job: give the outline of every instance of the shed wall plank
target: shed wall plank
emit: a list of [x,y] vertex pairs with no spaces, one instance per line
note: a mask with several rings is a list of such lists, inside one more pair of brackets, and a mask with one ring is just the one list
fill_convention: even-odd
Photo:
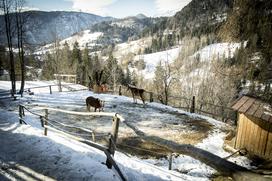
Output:
[[238,129],[237,130],[238,134],[237,132],[236,147],[234,148],[238,149],[242,147],[240,146],[241,144],[241,139],[243,127],[243,116],[245,115],[238,113],[239,114],[238,119]]
[[272,159],[272,127],[270,123],[270,129],[268,130],[270,130],[268,134],[267,144],[266,147],[265,156],[268,158]]
[[[268,131],[267,131],[263,129],[262,128],[260,143],[260,149],[259,147],[260,151],[260,154],[261,152],[260,156],[264,156],[265,146],[266,148],[266,143],[267,139]],[[264,122],[265,126],[269,126],[266,122],[265,124]]]
[[245,148],[247,136],[247,130],[248,124],[247,123],[246,116],[243,116],[243,126],[241,138],[241,145],[240,143],[241,148]]

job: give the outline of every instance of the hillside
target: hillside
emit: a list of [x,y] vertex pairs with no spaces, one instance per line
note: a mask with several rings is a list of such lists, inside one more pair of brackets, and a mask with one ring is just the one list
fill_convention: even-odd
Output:
[[[223,41],[246,41],[247,43],[246,47],[238,52],[239,56],[236,60],[234,64],[239,65],[247,68],[242,75],[249,81],[251,86],[254,87],[263,86],[265,91],[269,91],[272,80],[272,42],[270,38],[272,37],[272,1],[254,0],[234,0],[234,6],[227,19],[223,26],[220,29],[218,34],[219,38]],[[261,94],[253,88],[251,93],[269,100],[272,101],[272,95],[268,93]]]
[[[38,11],[30,11],[22,13],[26,20],[25,30],[26,32],[26,41],[31,44],[38,45],[52,42],[56,37],[60,39],[67,38],[75,33],[85,30],[89,28],[93,25],[100,22],[105,21],[113,19],[109,17],[103,17],[96,15],[87,13],[77,12],[54,11],[50,12]],[[1,34],[0,41],[3,42],[6,40],[5,34]],[[0,24],[4,25],[4,20],[3,16],[0,16]],[[4,26],[0,26],[0,32],[4,31]]]
[[93,32],[103,32],[104,36],[98,41],[98,43],[103,44],[108,44],[121,43],[125,42],[129,40],[134,40],[140,38],[142,31],[143,31],[147,28],[152,26],[163,19],[165,19],[163,17],[153,18],[149,18],[143,15],[139,14],[140,15],[132,16],[120,19],[115,19],[111,21],[107,21],[94,25],[89,29]]
[[229,12],[232,8],[233,4],[233,0],[192,0],[189,4],[179,11],[173,16],[168,18],[163,19],[152,26],[144,30],[145,34],[151,33],[152,34],[162,34],[162,32],[168,31],[172,32],[180,39],[187,35],[192,36],[200,36],[204,34],[215,33],[222,24],[223,24],[227,17]]
[[193,36],[198,36],[202,34],[209,33],[216,31],[219,26],[225,21],[228,13],[232,8],[233,0],[201,0],[203,1],[196,0],[192,0],[188,5],[178,12],[172,17],[168,19],[167,26],[169,29],[176,30],[182,36],[189,33]]

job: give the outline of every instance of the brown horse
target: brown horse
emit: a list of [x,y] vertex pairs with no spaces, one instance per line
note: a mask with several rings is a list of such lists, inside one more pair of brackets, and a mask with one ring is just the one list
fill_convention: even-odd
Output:
[[132,94],[133,100],[134,103],[138,103],[137,102],[136,96],[139,96],[143,102],[144,105],[145,103],[145,99],[144,94],[145,90],[143,89],[138,88],[134,86],[128,84],[128,90],[130,90]]

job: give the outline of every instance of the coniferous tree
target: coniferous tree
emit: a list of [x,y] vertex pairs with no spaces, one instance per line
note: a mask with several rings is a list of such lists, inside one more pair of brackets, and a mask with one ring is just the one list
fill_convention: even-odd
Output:
[[78,42],[75,42],[73,46],[72,55],[72,65],[74,65],[76,70],[76,78],[78,83],[83,84],[83,70],[82,72],[83,66],[81,54],[81,51],[80,51]]

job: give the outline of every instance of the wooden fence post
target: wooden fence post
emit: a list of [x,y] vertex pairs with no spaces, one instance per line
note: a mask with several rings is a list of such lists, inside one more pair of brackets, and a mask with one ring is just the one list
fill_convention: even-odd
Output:
[[22,107],[23,106],[19,105],[19,123],[22,124]]
[[50,94],[52,94],[52,88],[50,84],[49,87]]
[[150,102],[153,102],[153,92],[150,92]]
[[191,106],[190,113],[195,113],[195,97],[194,95],[192,101]]
[[[48,117],[48,109],[45,109],[45,114],[44,121],[44,125],[47,126],[48,124],[47,125]],[[44,135],[47,136],[47,128],[45,127],[44,131]]]
[[173,161],[172,156],[173,156],[171,152],[169,155],[169,165],[168,169],[171,170],[172,170],[172,159]]
[[122,96],[122,86],[120,84],[119,89],[119,95]]
[[96,133],[92,132],[92,137],[94,143],[95,141],[95,134]]
[[[114,156],[117,140],[119,127],[119,125],[120,120],[116,115],[114,118],[113,116],[112,130],[109,140],[109,147],[108,149],[110,154]],[[108,168],[112,168],[112,163],[107,157],[106,164]]]

